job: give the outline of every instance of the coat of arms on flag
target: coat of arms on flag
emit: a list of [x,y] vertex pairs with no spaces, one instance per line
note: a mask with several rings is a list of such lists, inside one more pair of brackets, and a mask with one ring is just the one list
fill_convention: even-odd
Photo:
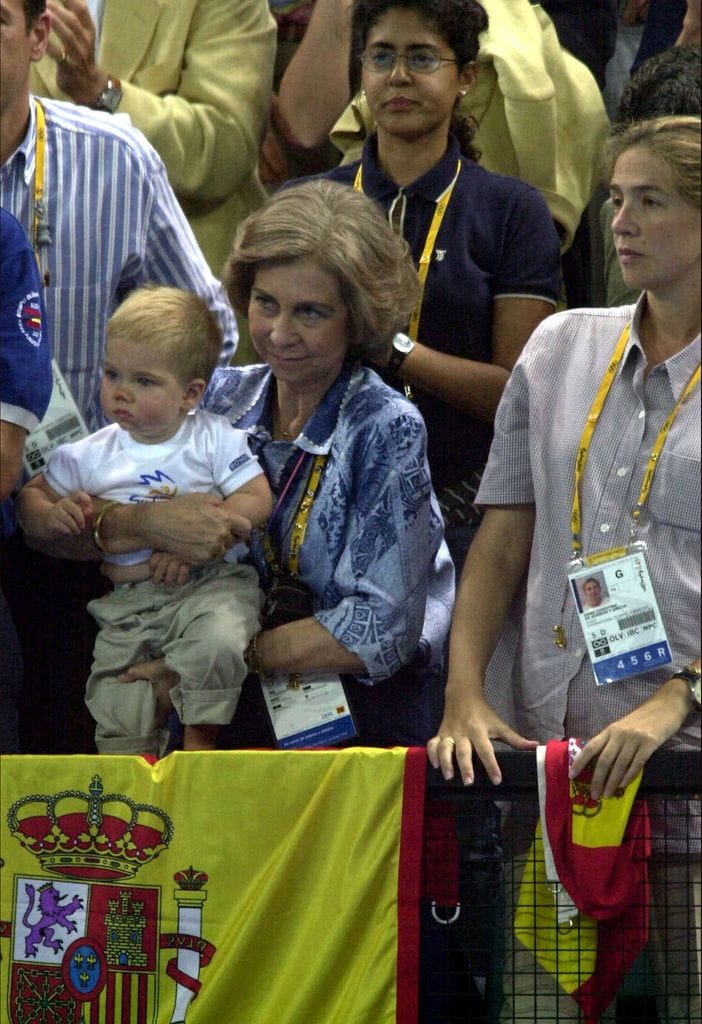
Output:
[[210,961],[214,948],[200,935],[207,874],[189,867],[174,874],[175,889],[167,894],[176,904],[177,932],[161,933],[162,886],[138,885],[137,873],[167,849],[174,832],[172,822],[163,809],[136,802],[124,793],[106,793],[101,776],[95,774],[86,790],[63,790],[48,796],[31,792],[13,803],[6,814],[10,834],[35,860],[35,871],[14,875],[11,920],[7,923],[11,941],[8,1011],[10,1024],[85,1024],[89,1022],[151,1024],[157,1020],[160,950],[165,947],[178,950],[165,969],[174,986],[172,1022],[185,1021],[189,1003],[199,988],[199,966]]
[[175,753],[155,764],[129,756],[4,756],[0,781],[0,1018],[14,1024],[235,1024],[298,1024],[302,1020],[323,1024],[347,1017],[382,1024],[408,1024],[416,1019],[419,885],[425,762],[424,751],[355,749],[336,751]]

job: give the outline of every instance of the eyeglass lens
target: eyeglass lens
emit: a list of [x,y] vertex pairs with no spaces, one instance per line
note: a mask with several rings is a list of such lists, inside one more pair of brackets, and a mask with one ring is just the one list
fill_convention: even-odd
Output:
[[398,60],[402,60],[409,71],[418,74],[436,72],[443,63],[455,63],[455,61],[440,57],[440,53],[433,49],[425,47],[412,48],[402,55],[391,48],[378,46],[369,48],[362,54],[361,59],[364,67],[368,70],[383,73],[390,73],[395,67]]

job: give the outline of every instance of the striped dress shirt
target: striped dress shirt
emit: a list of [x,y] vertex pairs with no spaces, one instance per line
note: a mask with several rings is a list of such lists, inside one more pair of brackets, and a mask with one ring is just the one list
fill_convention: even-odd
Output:
[[[90,431],[106,424],[99,403],[100,373],[106,322],[120,301],[135,288],[150,282],[182,288],[200,295],[217,315],[225,336],[220,363],[229,363],[238,341],[236,322],[222,287],[210,271],[171,188],[161,159],[140,132],[108,115],[57,101],[42,100],[46,121],[43,227],[37,233],[36,251],[45,286],[46,308],[52,331],[54,355]],[[34,212],[36,141],[36,101],[30,97],[30,124],[23,142],[0,169],[0,205],[12,212],[32,239]]]
[[[585,420],[623,328],[632,321],[630,337],[593,436],[581,484],[582,552],[587,556],[627,543],[646,464],[665,419],[682,394],[700,360],[700,334],[676,355],[646,372],[646,359],[638,332],[643,299],[635,306],[575,310],[549,317],[538,326],[514,368],[496,416],[495,437],[477,501],[487,505],[535,504],[536,515],[524,613],[517,624],[514,612],[487,673],[485,692],[490,704],[524,736],[542,741],[566,737],[591,738],[644,703],[672,674],[700,655],[700,389],[699,384],[681,407],[662,450],[636,538],[646,542],[646,559],[674,661],[668,665],[605,685],[596,685],[566,575],[572,548],[570,523],[576,455]],[[653,849],[660,854],[698,855],[702,822],[699,801],[649,800]],[[670,750],[700,750],[700,712],[692,708],[682,726],[664,745]],[[552,643],[552,627],[560,622],[564,628],[568,646],[561,650]],[[511,681],[506,660],[519,633]]]
[[[597,687],[566,577],[572,547],[570,522],[576,455],[585,420],[622,330],[633,317],[631,335],[592,439],[581,491],[583,553],[587,556],[627,543],[645,467],[662,424],[684,390],[700,359],[700,336],[645,376],[646,360],[638,334],[640,306],[579,310],[554,315],[541,323],[523,351],[506,388],[496,417],[495,438],[477,501],[485,505],[535,504],[536,515],[525,611],[512,685],[504,674],[491,671],[485,689],[491,704],[512,720],[521,734],[544,741],[565,736],[591,737],[647,700],[668,677],[700,655],[700,390],[697,386],[678,412],[660,456],[637,538],[647,543],[646,558],[673,657],[673,664]],[[699,750],[700,715],[693,711],[667,747]],[[552,627],[560,622],[564,626],[568,646],[561,650],[552,643]]]

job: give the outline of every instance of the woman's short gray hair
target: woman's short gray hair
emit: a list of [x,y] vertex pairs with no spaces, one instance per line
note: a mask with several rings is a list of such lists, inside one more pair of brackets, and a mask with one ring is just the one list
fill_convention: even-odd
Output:
[[262,268],[309,259],[337,279],[342,297],[349,310],[349,347],[360,356],[371,360],[388,355],[395,332],[406,328],[418,294],[418,279],[406,241],[392,231],[376,202],[347,186],[318,177],[274,194],[240,225],[224,274],[224,283],[231,302],[238,312],[246,314],[256,273]]

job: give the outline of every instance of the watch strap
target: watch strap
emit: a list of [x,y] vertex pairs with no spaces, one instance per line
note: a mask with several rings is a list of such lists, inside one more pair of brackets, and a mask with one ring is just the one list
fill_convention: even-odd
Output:
[[687,684],[690,696],[692,700],[698,707],[702,707],[702,671],[689,666],[674,673],[670,678],[678,678],[684,680]]

